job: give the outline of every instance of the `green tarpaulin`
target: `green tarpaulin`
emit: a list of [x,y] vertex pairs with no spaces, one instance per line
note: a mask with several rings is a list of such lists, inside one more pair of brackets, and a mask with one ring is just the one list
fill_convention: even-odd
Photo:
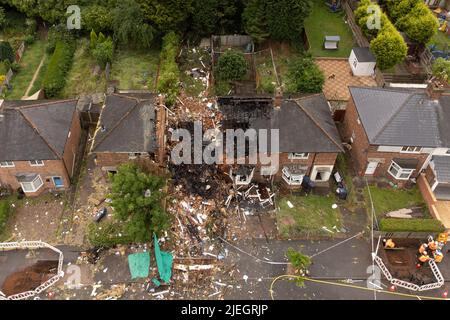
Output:
[[167,283],[168,282],[170,281],[173,261],[173,257],[171,253],[162,251],[160,249],[158,241],[158,240],[155,233],[154,235],[154,239],[155,257],[159,274],[160,275],[160,279]]
[[147,251],[142,253],[137,253],[128,255],[128,259],[129,267],[132,279],[139,278],[144,278],[148,277],[149,273],[150,261],[150,255]]

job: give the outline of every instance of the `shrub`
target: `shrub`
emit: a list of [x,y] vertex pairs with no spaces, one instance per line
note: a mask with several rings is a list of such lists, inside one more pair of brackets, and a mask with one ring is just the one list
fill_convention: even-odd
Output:
[[432,67],[432,71],[433,75],[443,82],[448,83],[450,84],[450,61],[446,60],[443,58],[437,58],[433,63]]
[[66,76],[71,67],[73,57],[74,47],[65,42],[59,41],[57,43],[53,54],[49,61],[49,62],[43,81],[43,86],[45,93],[47,97],[55,97],[65,85],[66,81]]
[[93,30],[91,30],[90,35],[90,49],[93,50],[96,48],[98,40],[98,37],[95,31]]
[[423,2],[419,2],[413,7],[409,13],[404,16],[401,16],[395,23],[396,27],[400,30],[405,32],[408,37],[414,42],[424,44],[428,43],[438,30],[439,24],[437,19]]
[[20,64],[16,62],[9,63],[7,60],[5,63],[7,69],[9,69],[9,68],[14,72],[18,72],[20,69]]
[[380,231],[389,232],[441,232],[445,230],[445,228],[439,220],[433,219],[410,219],[388,218],[383,218],[380,222]]
[[29,34],[25,36],[24,41],[26,45],[32,45],[30,44],[34,43],[35,39],[35,35],[31,34]]
[[299,92],[304,93],[316,93],[321,92],[325,80],[323,73],[314,62],[311,56],[307,56],[305,57],[300,57],[296,58],[289,63],[287,75],[287,92],[295,93]]
[[0,7],[0,28],[4,27],[6,23],[6,16],[5,11],[3,7]]
[[109,37],[108,39],[100,43],[97,43],[96,47],[93,49],[92,53],[96,60],[99,65],[103,68],[105,68],[106,64],[112,62],[113,54],[113,42],[111,38]]
[[75,41],[73,36],[64,24],[54,26],[50,27],[48,34],[48,40],[47,51],[49,54],[53,53],[55,49],[58,42],[65,42],[69,44],[73,44]]
[[164,94],[166,98],[165,104],[169,106],[175,104],[179,91],[179,80],[180,72],[178,66],[176,62],[176,58],[179,50],[179,38],[174,32],[170,32],[163,37],[163,42],[162,49],[160,55],[160,72],[158,82],[158,91]]
[[6,75],[7,71],[8,73],[9,67],[9,63],[8,63],[5,61],[0,61],[0,75]]
[[0,200],[0,234],[4,231],[5,227],[12,212],[12,208],[9,202],[9,201],[4,200]]
[[11,62],[13,62],[15,57],[14,51],[10,43],[6,41],[0,41],[0,61],[4,61],[7,60]]
[[232,50],[228,50],[219,57],[216,69],[216,77],[221,80],[230,81],[241,80],[246,75],[248,67],[247,62],[243,54],[239,52]]
[[125,234],[123,228],[123,224],[118,222],[110,222],[98,223],[92,222],[88,225],[87,232],[87,236],[90,243],[93,247],[111,247],[120,244],[129,244],[133,242],[131,238]]

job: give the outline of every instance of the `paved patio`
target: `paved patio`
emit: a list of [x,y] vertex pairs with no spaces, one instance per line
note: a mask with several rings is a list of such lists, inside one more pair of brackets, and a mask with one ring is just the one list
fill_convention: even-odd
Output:
[[333,101],[348,101],[350,97],[350,93],[347,86],[377,86],[375,79],[371,77],[367,77],[353,76],[349,63],[347,58],[317,58],[315,61],[319,67],[323,72],[325,76],[325,83],[323,88],[323,92],[327,99]]

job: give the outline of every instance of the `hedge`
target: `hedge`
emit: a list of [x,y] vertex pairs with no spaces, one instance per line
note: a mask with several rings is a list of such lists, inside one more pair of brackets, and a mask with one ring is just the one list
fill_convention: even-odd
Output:
[[439,220],[433,219],[410,219],[388,218],[383,218],[380,222],[380,231],[389,232],[441,232],[445,231],[445,228]]
[[73,58],[74,50],[74,46],[62,41],[58,41],[56,44],[55,50],[49,62],[43,81],[43,86],[45,93],[47,97],[55,97],[64,87],[66,83],[66,76],[71,67]]
[[166,95],[166,105],[170,106],[175,104],[179,91],[179,83],[180,71],[178,66],[176,62],[176,58],[178,54],[180,43],[179,37],[173,32],[170,32],[163,37],[163,42],[162,49],[160,55],[160,67],[158,83],[158,91]]
[[9,202],[9,201],[4,200],[0,200],[0,234],[3,233],[5,227],[12,212],[10,203]]

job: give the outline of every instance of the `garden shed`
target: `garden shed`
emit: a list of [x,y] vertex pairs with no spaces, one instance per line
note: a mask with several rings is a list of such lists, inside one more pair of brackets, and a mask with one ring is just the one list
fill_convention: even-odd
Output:
[[349,61],[352,71],[353,75],[358,76],[369,76],[373,75],[375,71],[376,59],[372,53],[370,52],[369,48],[363,47],[356,47],[352,49],[349,59]]

